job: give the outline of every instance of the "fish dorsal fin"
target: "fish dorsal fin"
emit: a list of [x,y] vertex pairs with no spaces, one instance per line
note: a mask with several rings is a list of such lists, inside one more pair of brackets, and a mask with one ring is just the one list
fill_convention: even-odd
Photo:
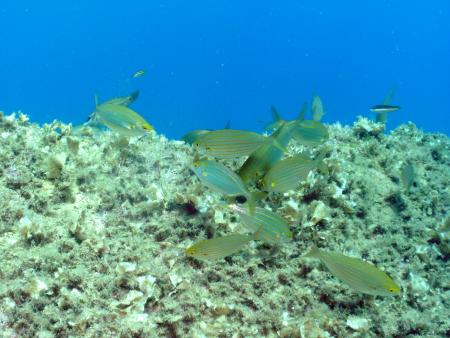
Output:
[[393,87],[386,96],[383,102],[383,105],[390,105],[390,104],[395,93],[395,89]]
[[308,108],[307,103],[306,101],[305,101],[302,106],[300,110],[299,114],[297,118],[297,121],[300,122],[304,120],[305,119],[305,115],[307,111]]
[[270,107],[273,120],[273,122],[278,122],[282,120],[281,116],[275,106],[271,105],[273,106]]

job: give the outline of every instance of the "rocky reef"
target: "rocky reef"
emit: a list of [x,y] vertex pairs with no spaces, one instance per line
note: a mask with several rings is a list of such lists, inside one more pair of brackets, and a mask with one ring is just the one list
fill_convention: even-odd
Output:
[[[246,250],[216,262],[199,261],[184,255],[184,249],[199,239],[246,231],[236,214],[225,207],[220,197],[203,186],[189,169],[198,151],[180,141],[171,141],[160,135],[129,140],[108,132],[80,137],[73,134],[71,126],[56,121],[41,127],[31,123],[23,113],[6,116],[0,114],[0,331],[2,337],[293,337],[441,337],[450,335],[449,305],[450,293],[449,247],[450,207],[450,140],[446,135],[424,133],[410,122],[385,135],[383,125],[360,117],[353,126],[327,125],[331,137],[323,146],[329,154],[325,160],[329,174],[311,173],[298,189],[282,194],[271,194],[261,202],[288,221],[294,236],[292,241],[280,247],[254,241]],[[319,262],[302,258],[312,243],[370,261],[385,270],[402,288],[401,296],[375,297],[357,293],[331,275]],[[402,169],[406,162],[414,167],[414,175],[407,189],[402,183]],[[298,153],[303,147],[292,141],[288,152]],[[227,166],[236,170],[242,161],[226,161]]]

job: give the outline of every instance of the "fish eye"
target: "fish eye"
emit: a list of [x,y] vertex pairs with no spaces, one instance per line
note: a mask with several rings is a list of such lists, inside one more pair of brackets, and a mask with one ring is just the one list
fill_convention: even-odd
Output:
[[244,196],[242,195],[237,196],[235,197],[235,201],[240,204],[244,204],[247,200],[248,199]]

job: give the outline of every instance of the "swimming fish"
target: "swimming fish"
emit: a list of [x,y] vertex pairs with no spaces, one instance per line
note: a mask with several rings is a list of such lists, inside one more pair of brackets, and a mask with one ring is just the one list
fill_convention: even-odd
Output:
[[275,140],[265,136],[250,131],[227,129],[223,129],[221,130],[214,130],[200,137],[194,144],[197,146],[206,150],[207,154],[218,158],[227,159],[250,155],[255,150],[262,145],[270,143],[284,151],[287,150]]
[[392,105],[376,105],[369,109],[373,112],[380,113],[384,113],[393,112],[398,110],[402,107],[398,106]]
[[204,185],[211,189],[228,196],[240,197],[236,200],[247,204],[250,210],[253,212],[256,205],[256,201],[262,198],[266,194],[259,192],[251,193],[237,174],[222,164],[215,161],[207,160],[195,162],[192,170]]
[[[128,106],[132,103],[138,98],[139,94],[139,90],[138,90],[131,92],[129,96],[117,97],[113,98],[102,103],[103,104],[112,104],[117,105]],[[96,106],[98,106],[98,102],[96,102]]]
[[312,104],[313,120],[318,122],[321,120],[325,113],[323,108],[323,104],[321,98],[318,96],[316,95],[313,97]]
[[[191,145],[193,145],[200,137],[213,130],[211,129],[207,129],[201,130],[203,129],[199,129],[197,130],[193,130],[185,134],[181,139],[183,141]],[[230,129],[230,122],[229,119],[225,125],[224,129]]]
[[86,123],[80,125],[76,125],[72,126],[70,134],[74,136],[98,136],[103,133],[104,133],[105,130],[101,128],[102,126],[98,124],[86,122]]
[[[274,164],[280,160],[284,153],[280,148],[270,144],[266,144],[261,146],[251,154],[241,167],[238,172],[239,175],[245,183],[255,182],[265,174]],[[268,137],[275,140],[281,147],[286,148],[293,136],[294,131],[299,123],[304,120],[304,116],[307,109],[306,102],[302,107],[302,108],[297,119],[290,121],[283,121],[279,126],[274,133]]]
[[192,145],[199,139],[204,135],[213,130],[203,130],[199,129],[201,130],[193,130],[185,134],[181,139],[183,141],[187,143],[188,144]]
[[[283,156],[284,152],[278,147],[273,146],[275,145],[268,143],[270,144],[265,144],[256,149],[247,159],[238,171],[238,174],[245,183],[256,182],[259,178],[263,176],[266,171]],[[281,125],[269,138],[277,141],[282,147],[286,147],[292,137],[291,129],[292,125],[289,123]]]
[[250,194],[239,176],[230,169],[218,162],[209,160],[204,160],[195,162],[192,170],[204,185],[225,195],[242,195],[247,196]]
[[286,122],[281,116],[276,108],[277,107],[271,106],[271,112],[273,120],[273,121],[266,125],[264,128],[267,131],[272,131],[279,128],[282,124],[286,123]]
[[[267,131],[271,131],[275,130],[279,128],[284,124],[288,123],[289,122],[294,122],[292,121],[287,121],[282,118],[277,109],[273,106],[271,106],[271,112],[273,120],[273,121],[266,125],[264,129]],[[305,114],[307,110],[307,106],[306,101],[302,106],[300,110],[299,114],[296,120],[294,121],[300,121],[304,120]]]
[[317,258],[321,260],[334,276],[350,286],[357,291],[363,293],[373,295],[390,296],[400,294],[400,287],[384,272],[373,265],[357,258],[349,257],[340,253],[325,251],[313,246],[309,253],[306,254],[305,257]]
[[299,122],[294,131],[293,137],[299,142],[304,145],[311,146],[316,146],[321,144],[328,140],[329,134],[327,128],[321,123],[317,121],[311,120],[305,120],[300,122]]
[[390,105],[390,103],[393,97],[395,92],[392,88],[385,98],[382,104],[373,106],[370,110],[376,113],[376,122],[383,123],[384,125],[387,121],[387,114],[388,112],[392,112],[397,110],[401,108],[398,106],[394,106]]
[[249,242],[254,239],[254,234],[234,234],[221,237],[217,237],[210,239],[201,240],[195,243],[191,246],[185,249],[185,254],[199,259],[210,260],[216,260],[224,258],[235,253],[239,251]]
[[311,171],[317,168],[321,169],[322,171],[326,171],[325,165],[323,162],[324,153],[313,160],[307,154],[299,154],[282,160],[274,165],[265,175],[262,180],[262,185],[265,190],[271,192],[277,192],[282,193],[296,188],[301,182],[305,181]]
[[142,69],[137,71],[132,75],[133,78],[137,78],[142,76],[146,74],[146,71]]
[[148,123],[144,118],[134,111],[126,106],[106,103],[97,106],[95,111],[91,116],[89,120],[91,122],[103,124],[105,126],[123,136],[142,136],[153,130],[153,126]]
[[247,228],[255,233],[255,239],[261,240],[267,243],[273,244],[277,244],[291,240],[293,236],[292,233],[283,218],[274,212],[264,208],[257,207],[253,213],[241,206],[234,204],[229,206],[231,210],[237,212],[240,216],[242,222]]

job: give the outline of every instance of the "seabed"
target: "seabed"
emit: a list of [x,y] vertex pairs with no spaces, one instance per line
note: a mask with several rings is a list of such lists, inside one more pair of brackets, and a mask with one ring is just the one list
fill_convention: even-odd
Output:
[[[200,261],[184,255],[184,249],[199,239],[246,231],[236,214],[226,208],[220,196],[202,185],[190,169],[198,150],[180,141],[171,141],[158,134],[143,138],[128,140],[109,132],[83,137],[72,135],[71,126],[56,121],[41,127],[28,121],[25,115],[19,113],[0,117],[0,337],[208,337],[444,337],[450,335],[450,270],[448,265],[450,216],[450,141],[447,135],[424,133],[410,122],[384,134],[384,126],[361,117],[352,126],[327,125],[331,138],[323,145],[329,153],[325,161],[330,174],[313,173],[296,189],[287,193],[270,195],[261,203],[284,217],[294,234],[293,240],[281,246],[274,246],[255,241],[237,254],[216,262]],[[356,292],[330,274],[319,261],[302,258],[313,243],[325,249],[338,251],[370,261],[387,272],[402,288],[401,295],[393,297],[368,296]],[[402,183],[401,172],[405,163],[411,163],[415,170],[414,184],[407,190]],[[297,153],[304,147],[291,141],[288,153]],[[236,170],[244,159],[223,162]]]

